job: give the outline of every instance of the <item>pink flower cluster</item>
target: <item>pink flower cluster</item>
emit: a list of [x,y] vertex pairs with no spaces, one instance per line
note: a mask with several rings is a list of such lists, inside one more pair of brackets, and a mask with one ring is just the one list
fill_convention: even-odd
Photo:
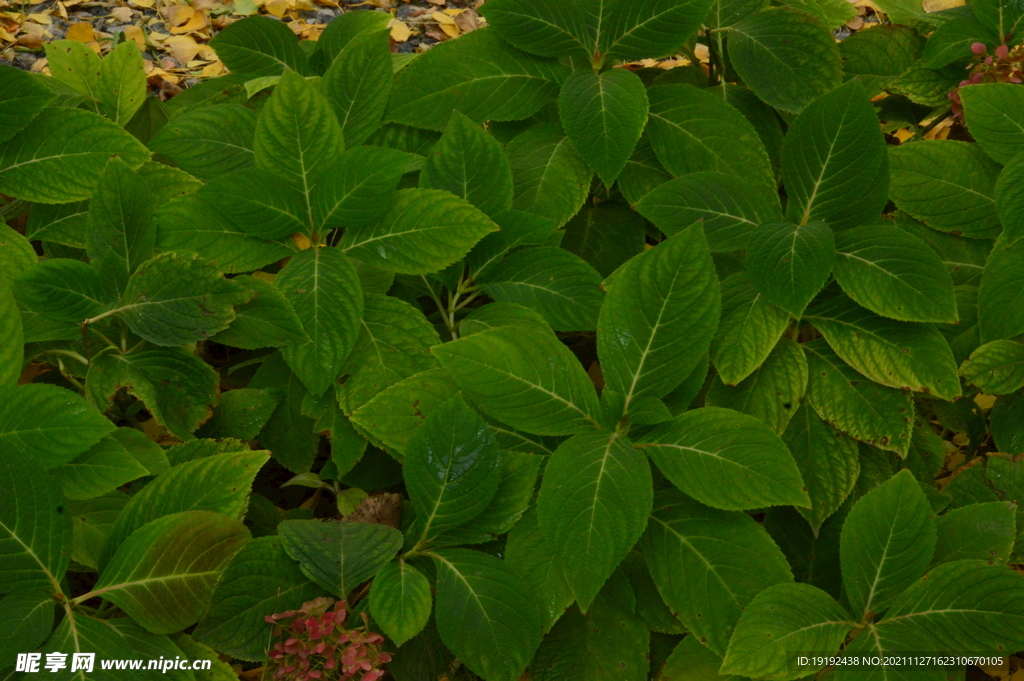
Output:
[[996,47],[993,54],[989,55],[987,45],[976,41],[971,47],[971,51],[975,54],[975,62],[970,71],[968,78],[960,82],[959,86],[949,93],[949,98],[952,103],[952,109],[956,119],[963,120],[963,111],[959,88],[968,85],[996,82],[1021,84],[1024,79],[1024,45],[1018,45],[1011,49],[1004,45]]
[[[379,649],[384,640],[380,634],[369,631],[366,615],[362,613],[363,627],[345,629],[346,602],[327,598],[318,598],[303,604],[301,609],[266,616],[265,621],[275,625],[274,635],[285,639],[274,644],[269,656],[268,670],[274,679],[286,681],[376,681],[384,675],[384,670],[379,667],[391,660],[391,655]],[[281,622],[291,617],[291,622]]]

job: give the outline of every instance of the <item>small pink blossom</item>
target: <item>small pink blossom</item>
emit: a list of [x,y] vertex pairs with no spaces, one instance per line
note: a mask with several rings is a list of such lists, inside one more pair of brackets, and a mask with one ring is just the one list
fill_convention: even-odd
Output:
[[984,43],[976,42],[971,45],[971,49],[974,54],[978,55],[982,55],[986,53],[987,49]]

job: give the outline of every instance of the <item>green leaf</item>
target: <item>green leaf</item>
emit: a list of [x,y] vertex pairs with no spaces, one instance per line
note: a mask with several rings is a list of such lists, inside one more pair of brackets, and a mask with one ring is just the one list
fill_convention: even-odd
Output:
[[739,176],[716,172],[696,172],[665,182],[648,193],[636,206],[636,210],[667,235],[677,234],[699,220],[703,220],[705,234],[712,252],[725,252],[743,249],[749,244],[751,235],[764,223],[778,222],[781,218],[777,199],[767,197],[762,191],[750,192],[747,183]]
[[937,539],[933,564],[970,559],[986,561],[993,563],[1004,563],[1010,556],[1016,534],[1016,513],[1010,502],[986,502],[966,505],[948,512],[936,518]]
[[767,357],[789,325],[789,314],[765,301],[750,281],[745,272],[738,272],[722,280],[722,304],[721,317],[711,350],[711,358],[720,377],[726,385],[736,385],[752,373]]
[[[786,445],[792,453],[806,485],[811,504],[810,509],[796,508],[816,533],[826,519],[838,510],[853,489],[860,472],[860,466],[857,442],[838,432],[822,420],[806,402],[800,406],[782,437]],[[827,650],[822,648],[804,647],[799,650]]]
[[[13,282],[39,261],[38,257],[29,237],[23,235],[7,225],[2,225],[0,229],[0,266],[2,270],[0,275],[6,282]],[[40,204],[33,206],[30,215],[36,213],[41,207],[45,213],[50,206]],[[31,218],[28,225],[31,226]],[[30,232],[27,227],[26,233]]]
[[129,499],[123,492],[115,492],[110,494],[84,501],[69,502],[68,509],[74,520],[72,531],[71,560],[94,569],[98,569],[102,550],[112,525]]
[[380,625],[385,634],[399,647],[422,630],[428,622],[432,605],[430,585],[427,579],[420,571],[403,561],[391,562],[382,568],[375,578],[370,593],[370,609],[376,622]]
[[676,84],[655,87],[650,90],[650,121],[647,132],[658,158],[669,172],[677,177],[703,171],[721,172],[743,178],[747,193],[754,194],[756,190],[759,201],[777,201],[776,182],[769,158],[754,127],[744,116],[721,97],[690,85]]
[[[104,284],[97,269],[82,261],[65,258],[56,258],[38,262],[16,281],[16,298],[23,306],[48,318],[57,321],[78,323],[99,313],[109,306]],[[19,350],[17,362],[20,366],[21,354]]]
[[905,456],[909,448],[914,410],[912,398],[909,393],[880,385],[868,380],[840,359],[824,340],[818,339],[802,345],[806,353],[809,372],[808,401],[822,419],[839,430],[858,440]]
[[171,160],[183,170],[202,180],[211,180],[229,172],[254,167],[253,146],[257,122],[257,116],[252,110],[238,104],[228,103],[208,106],[185,113],[162,127],[147,145],[152,151]]
[[751,232],[746,257],[747,273],[752,284],[765,300],[799,318],[809,303],[827,282],[835,261],[835,240],[831,229],[823,222],[817,221],[802,225],[786,222],[764,224]]
[[551,545],[541,527],[535,507],[528,510],[508,535],[505,551],[505,561],[528,585],[527,592],[534,595],[534,601],[539,603],[544,632],[548,631],[574,599],[573,593],[556,552],[556,547]]
[[262,240],[278,240],[295,233],[304,234],[310,231],[309,218],[305,198],[300,190],[287,183],[282,182],[279,176],[267,170],[255,168],[246,168],[222,175],[211,180],[197,191],[196,195],[214,209],[223,220],[237,231]]
[[586,331],[595,327],[603,296],[600,286],[601,275],[578,256],[560,248],[540,246],[517,250],[477,279],[479,283],[491,298],[500,302],[518,303],[535,310],[557,331]]
[[673,178],[662,165],[657,156],[646,135],[642,135],[632,155],[627,161],[617,181],[617,185],[623,196],[631,206],[635,206],[656,187]]
[[630,261],[616,276],[615,283],[602,307],[598,323],[598,353],[606,386],[624,395],[625,409],[638,397],[648,395],[659,398],[669,394],[692,371],[710,346],[720,313],[720,291],[712,260],[700,225],[694,225]]
[[114,430],[114,425],[76,393],[49,384],[30,384],[19,387],[5,387],[1,389],[0,410],[0,448],[11,455],[30,460],[47,469],[54,468],[68,462],[97,443],[104,436]]
[[897,596],[924,574],[933,556],[936,539],[935,524],[927,498],[909,470],[903,470],[859,499],[850,512],[843,526],[841,545],[841,560],[844,589],[853,612],[859,614],[881,611]]
[[880,225],[869,225],[839,232],[836,236],[837,261],[835,267],[835,276],[843,291],[859,304],[883,316],[903,321],[956,323],[958,319],[952,279],[937,254],[921,240],[911,234]]
[[94,498],[111,492],[123,485],[149,473],[116,438],[107,436],[71,461],[54,469],[53,474],[67,499],[81,500]]
[[613,69],[598,74],[583,68],[572,73],[562,86],[558,101],[559,114],[567,135],[580,157],[591,167],[606,186],[611,186],[621,172],[641,135],[647,120],[647,94],[642,82],[631,70]]
[[507,0],[496,0],[492,7],[485,8],[482,13],[496,32],[518,48],[543,57],[571,56],[589,58],[597,52],[597,37],[589,24],[588,18],[599,24],[599,17],[585,16],[596,8],[600,16],[604,12],[604,2],[589,8],[580,2],[550,3],[539,0],[527,0],[523,2],[511,2]]
[[[879,32],[859,31],[839,42],[839,51],[843,61],[844,80],[858,79],[869,97],[874,97],[889,86],[895,79],[912,68],[924,54],[927,60],[928,51],[940,28],[930,38],[926,49],[924,37],[909,27],[887,24],[880,24],[872,28],[880,28]],[[946,64],[929,65],[926,60],[925,65],[931,68],[940,68]]]
[[202,427],[199,433],[201,437],[224,438],[237,438],[241,440],[254,440],[275,410],[280,400],[278,395],[269,390],[243,388],[228,391],[221,394],[219,402],[209,419]]
[[436,330],[418,309],[394,297],[368,294],[365,298],[362,326],[356,344],[343,371],[350,375],[342,388],[348,413],[355,411],[377,394],[400,381],[424,370],[436,367],[436,362],[430,353],[430,348],[440,343]]
[[881,651],[901,650],[907,646],[915,650],[933,649],[944,650],[977,650],[997,653],[1010,649],[1019,649],[1024,642],[1024,608],[1021,597],[1024,593],[1024,577],[1002,566],[987,565],[977,560],[962,560],[939,565],[917,580],[892,604],[882,621],[873,626],[872,636]]
[[960,396],[961,392],[955,364],[949,345],[935,327],[928,324],[894,321],[880,317],[856,305],[846,296],[841,295],[815,306],[804,316],[819,330],[836,353],[863,375],[876,382],[896,388],[932,394],[942,399],[953,400]]
[[857,16],[856,9],[849,3],[844,0],[822,0],[818,3],[814,0],[784,0],[784,5],[811,15],[823,25],[831,30],[839,29],[843,24]]
[[783,144],[782,155],[782,176],[789,199],[786,218],[802,225],[818,220],[826,221],[838,230],[863,224],[880,216],[888,200],[888,163],[885,140],[879,129],[877,118],[863,86],[857,81],[852,81],[811,102],[791,125]]
[[540,314],[527,307],[513,303],[490,303],[474,310],[459,322],[459,332],[462,337],[501,326],[516,326],[523,325],[538,326],[545,329],[550,328],[547,323]]
[[73,40],[60,40],[47,43],[45,47],[46,56],[51,67],[51,74],[57,82],[64,84],[84,98],[92,111],[96,111],[99,98],[98,83],[102,68],[100,56],[83,43]]
[[[259,114],[254,137],[254,160],[257,167],[277,173],[304,195],[307,205],[311,204],[311,193],[315,173],[340,154],[344,148],[341,128],[328,102],[316,87],[294,71],[286,71]],[[313,209],[307,208],[310,215]]]
[[0,276],[0,389],[10,388],[16,385],[21,373],[24,356],[24,329],[15,298],[11,291],[10,285],[4,278]]
[[729,28],[729,55],[732,64],[741,78],[760,98],[773,107],[792,113],[799,113],[819,96],[839,86],[841,71],[840,55],[834,38],[829,31],[811,16],[788,8],[776,8],[750,16]]
[[371,523],[310,520],[285,520],[277,526],[283,548],[293,559],[299,561],[302,572],[321,587],[344,600],[356,586],[371,578],[396,555],[402,545],[402,534],[390,526]]
[[933,19],[929,19],[923,5],[915,0],[882,0],[879,4],[880,9],[889,17],[892,22],[920,28],[930,27]]
[[1013,393],[1024,386],[1024,343],[1008,340],[997,340],[983,345],[970,354],[970,358],[961,365],[959,373],[971,383],[987,394],[1000,395]]
[[1019,95],[1024,95],[1012,87],[1013,83],[987,83],[960,88],[959,92],[963,105],[964,115],[972,135],[979,145],[992,159],[1001,164],[1005,164],[1024,149],[1024,118],[1020,110],[1024,100]]
[[337,249],[325,247],[312,247],[291,258],[276,280],[276,285],[291,303],[311,342],[286,346],[281,352],[292,370],[306,386],[313,395],[323,394],[341,372],[356,343],[363,312],[363,298],[356,269],[350,259]]
[[263,620],[266,615],[297,608],[322,593],[319,587],[307,579],[281,546],[281,541],[276,535],[251,539],[235,554],[224,568],[210,598],[209,609],[192,634],[195,639],[231,656],[248,661],[264,660],[272,628]]
[[644,252],[646,241],[646,222],[637,212],[620,203],[603,203],[597,206],[586,206],[566,224],[561,243],[562,248],[581,257],[604,277],[608,277],[619,267],[632,257]]
[[116,155],[133,168],[137,168],[148,159],[148,152],[143,145],[113,122],[98,115],[84,110],[50,107],[41,113],[14,138],[0,145],[0,192],[21,199],[42,203],[63,203],[89,198],[108,160]]
[[389,198],[393,193],[413,156],[399,150],[370,146],[356,146],[347,150],[314,174],[310,198],[314,226],[323,231],[339,228],[357,228],[368,227],[377,221],[389,206]]
[[538,650],[531,667],[531,678],[537,681],[610,681],[614,679],[624,681],[646,681],[649,668],[650,633],[644,621],[634,613],[632,588],[626,578],[620,573],[612,578],[585,615],[575,608],[569,610],[546,637]]
[[993,195],[999,168],[978,146],[958,141],[923,140],[913,144],[889,148],[889,158],[891,173],[890,197],[900,209],[940,231],[957,233],[972,238],[990,238],[996,235],[999,221]]
[[[249,537],[249,532],[239,520],[209,511],[188,511],[165,516],[147,523],[131,534],[113,555],[92,591],[118,606],[147,630],[159,634],[174,633],[198,621],[204,611],[217,579],[226,564]],[[182,562],[182,556],[189,556],[190,560]]]
[[592,432],[592,428],[600,428],[598,416],[600,409],[594,388],[576,357],[551,332],[536,327],[518,326],[504,326],[477,333],[450,343],[434,346],[432,352],[474,403],[489,416],[524,431],[541,435],[567,435]]
[[588,196],[592,174],[590,170],[573,148],[571,142],[555,124],[543,123],[527,130],[510,141],[506,150],[512,169],[515,195],[513,201],[513,208],[549,218],[559,228],[576,214]]
[[316,51],[322,53],[325,63],[329,68],[334,62],[340,53],[357,37],[365,33],[384,32],[390,18],[379,13],[346,12],[332,20],[324,30],[316,44]]
[[659,676],[655,677],[657,681],[737,681],[742,678],[726,674],[718,674],[723,658],[699,642],[697,637],[690,635],[680,641],[666,661]]
[[973,12],[978,21],[994,32],[997,36],[1004,37],[1019,31],[1021,24],[1024,19],[1024,10],[1017,4],[1009,0],[979,0],[976,4],[972,5]]
[[770,586],[755,597],[742,614],[730,641],[722,665],[722,672],[757,678],[776,679],[780,681],[799,678],[818,668],[793,665],[796,651],[836,652],[850,630],[856,626],[848,612],[825,592],[813,586],[805,584],[785,583]]
[[421,535],[420,542],[426,543],[448,530],[461,526],[479,515],[492,500],[501,480],[501,453],[487,424],[457,395],[428,415],[420,428],[411,436],[403,464],[404,476]]
[[712,4],[711,0],[642,0],[633,2],[609,3],[605,6],[610,13],[608,31],[600,31],[600,51],[609,58],[636,59],[669,54],[679,46],[681,40],[692,36],[706,17]]
[[245,275],[233,279],[253,293],[252,299],[235,307],[234,319],[227,328],[211,337],[212,341],[233,347],[245,349],[256,349],[264,347],[277,347],[300,343],[308,343],[309,339],[291,302],[277,286],[257,277]]
[[1021,188],[1024,177],[1024,152],[1018,156],[1008,161],[998,177],[995,188],[995,197],[998,208],[999,219],[1003,228],[1002,239],[1010,245],[1024,236],[1024,220],[1021,216],[1024,209],[1024,192]]
[[580,609],[585,613],[601,588],[644,531],[652,501],[652,486],[649,466],[643,455],[634,449],[628,440],[617,434],[598,433],[573,437],[559,446],[546,465],[537,503],[539,521],[548,541],[555,547]]
[[28,649],[37,649],[50,634],[54,626],[56,604],[51,595],[42,589],[17,591],[0,600],[0,606],[8,616],[0,627],[0,663],[9,669],[15,665],[19,652]]
[[695,499],[710,506],[730,510],[741,510],[788,504],[809,507],[810,501],[797,465],[782,439],[756,418],[727,409],[706,407],[686,412],[673,420],[660,425],[638,440],[638,444],[652,459],[664,475],[678,488]]
[[449,121],[452,110],[457,110],[475,122],[521,120],[531,116],[554,98],[566,74],[557,61],[538,58],[515,49],[500,39],[493,28],[483,28],[463,37],[467,40],[445,42],[438,45],[441,49],[422,55],[397,74],[387,115],[389,121],[436,130],[443,130]]
[[981,339],[984,343],[1013,337],[1024,333],[1024,310],[1017,302],[1024,293],[1024,280],[1020,279],[1024,263],[1020,255],[1024,250],[1024,241],[1009,243],[1001,238],[993,248],[984,266],[978,297],[978,317]]
[[131,277],[116,312],[136,334],[158,345],[179,345],[202,340],[228,327],[234,316],[233,305],[245,302],[251,298],[251,294],[235,282],[225,279],[215,266],[202,259],[185,257],[172,253],[163,253],[142,264]]
[[295,34],[279,21],[264,16],[253,16],[232,24],[228,28],[217,33],[210,45],[231,72],[252,77],[278,75],[289,69],[296,71],[301,75],[310,75],[306,56],[300,48]]
[[493,216],[511,208],[513,194],[512,171],[501,144],[482,127],[459,112],[454,111],[442,137],[431,151],[419,178],[419,186],[423,188],[446,190],[475,206],[488,215]]
[[471,250],[466,259],[466,265],[475,278],[479,278],[484,272],[501,262],[504,255],[517,247],[527,245],[542,245],[550,243],[557,235],[554,224],[546,218],[534,214],[516,210],[499,212],[493,217],[501,229],[486,236]]
[[471,670],[492,681],[516,681],[522,674],[541,641],[541,615],[533,600],[522,596],[527,593],[527,587],[522,578],[498,558],[463,548],[432,552],[438,575],[436,587],[437,599],[435,610],[438,630],[444,643]]
[[5,142],[27,126],[56,96],[53,92],[24,71],[8,66],[0,67],[0,81],[4,82],[0,94],[0,143]]
[[142,56],[136,43],[131,39],[118,45],[101,60],[96,90],[101,112],[114,122],[123,127],[130,120],[146,99],[147,85]]
[[314,431],[315,421],[303,413],[302,406],[308,393],[302,383],[291,371],[279,353],[274,353],[265,359],[256,374],[249,383],[249,387],[255,389],[273,389],[280,392],[281,398],[277,407],[258,435],[261,444],[272,451],[276,460],[294,473],[308,473],[317,453],[320,436]]
[[253,480],[270,455],[267,451],[236,451],[211,455],[178,464],[156,477],[131,498],[111,528],[100,565],[105,565],[126,539],[144,525],[160,518],[188,511],[202,511],[237,519],[244,517]]
[[467,202],[452,195],[448,192],[430,189],[406,189],[397,193],[384,214],[371,226],[346,230],[338,247],[365,261],[403,274],[426,274],[439,271],[461,259],[482,237],[499,228],[485,214]]
[[686,498],[674,491],[662,491],[656,495],[654,509],[641,543],[644,556],[664,601],[692,635],[719,656],[724,654],[731,634],[743,611],[758,593],[771,585],[792,582],[793,578],[785,557],[764,529],[746,513],[712,509]]
[[71,514],[65,506],[65,500],[54,480],[28,456],[14,448],[5,446],[0,448],[0,468],[9,488],[0,498],[0,553],[4,558],[0,572],[0,594],[39,587],[52,593],[59,590],[59,584],[69,564],[72,529]]
[[389,41],[387,32],[367,30],[352,39],[337,56],[324,74],[322,84],[324,95],[334,111],[341,127],[342,136],[347,147],[362,144],[381,124],[391,91],[392,77]]
[[114,298],[124,292],[129,276],[135,272],[141,264],[153,256],[157,237],[156,227],[153,222],[154,198],[147,182],[120,159],[114,157],[107,165],[93,193],[89,206],[87,225],[89,232],[86,247],[87,252],[105,282],[105,287]]
[[744,380],[735,386],[726,386],[719,376],[714,379],[705,396],[705,406],[726,408],[748,414],[760,420],[777,434],[782,435],[796,411],[806,391],[808,380],[808,364],[800,345],[783,336],[760,366]]

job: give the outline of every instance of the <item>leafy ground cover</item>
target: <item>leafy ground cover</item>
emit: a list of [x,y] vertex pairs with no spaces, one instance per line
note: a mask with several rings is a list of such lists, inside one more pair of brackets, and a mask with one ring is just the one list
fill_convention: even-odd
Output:
[[[396,52],[394,15],[376,11],[344,12],[309,41],[278,19],[254,15],[226,25],[208,43],[227,71],[173,94],[149,82],[143,52],[134,40],[47,43],[47,74],[0,65],[0,506],[0,666],[7,678],[33,678],[20,654],[96,652],[100,659],[211,658],[212,670],[170,669],[172,679],[459,679],[493,681],[800,679],[942,681],[1019,676],[1024,620],[1020,499],[1024,489],[1024,87],[1024,8],[1007,0],[960,5],[886,0],[868,14],[845,2],[490,0],[479,9],[487,24],[421,52]],[[54,678],[114,679],[123,671],[74,669],[55,660]],[[905,655],[945,660],[908,664]]]

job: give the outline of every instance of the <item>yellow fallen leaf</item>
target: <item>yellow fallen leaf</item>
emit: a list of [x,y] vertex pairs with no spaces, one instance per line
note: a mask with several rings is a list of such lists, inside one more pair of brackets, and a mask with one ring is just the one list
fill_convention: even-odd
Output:
[[443,10],[444,13],[449,15],[453,17],[456,17],[462,13],[466,11],[466,9],[456,9],[451,8]]
[[293,241],[297,246],[300,250],[305,250],[311,247],[312,244],[309,238],[304,235],[300,233],[295,233],[290,236]]
[[441,25],[454,25],[455,21],[453,17],[441,12],[432,12],[431,17]]
[[208,61],[213,61],[218,59],[215,51],[206,44],[200,44],[198,54],[199,58]]
[[905,127],[894,132],[893,135],[902,143],[914,137],[914,133]]
[[50,25],[52,21],[51,17],[45,14],[37,13],[29,14],[27,18],[30,20],[43,25]]
[[974,401],[981,409],[986,410],[991,409],[995,402],[996,397],[991,395],[987,395],[979,393],[974,397]]
[[288,0],[273,0],[265,5],[266,10],[271,14],[279,18],[283,18],[284,14],[289,8]]
[[0,40],[7,42],[13,42],[17,39],[13,35],[8,32],[1,27],[0,28]]
[[126,26],[124,32],[126,39],[134,41],[140,50],[146,50],[146,45],[145,36],[141,28],[134,25]]
[[66,35],[66,39],[73,40],[84,43],[89,43],[95,39],[95,34],[92,25],[88,22],[76,22],[67,29]]
[[195,58],[199,51],[200,47],[192,37],[183,35],[178,35],[167,38],[164,42],[164,45],[179,63],[185,63]]
[[225,72],[225,69],[223,63],[219,61],[214,61],[203,68],[202,73],[202,77],[213,77],[221,75]]
[[204,28],[209,24],[207,18],[204,14],[196,13],[183,25],[174,27],[170,30],[172,34],[180,34],[196,32]]
[[191,6],[183,5],[172,5],[166,10],[167,23],[172,26],[179,26],[185,24],[194,16],[196,12]]
[[157,44],[163,44],[171,35],[155,31],[149,31],[149,38],[150,42]]
[[694,49],[694,54],[701,63],[709,63],[709,52],[707,46],[701,44],[697,44]]
[[152,8],[155,4],[155,0],[129,0],[130,4],[138,7],[147,8]]
[[133,10],[128,7],[118,7],[111,10],[111,15],[121,23],[127,23],[131,21]]
[[457,25],[453,24],[439,24],[439,26],[444,33],[451,38],[459,37],[460,31]]
[[65,3],[58,1],[57,4],[57,10],[59,14],[62,18],[66,20],[68,18],[67,7]]
[[966,5],[966,0],[923,0],[922,6],[927,13],[936,12]]
[[392,18],[387,25],[390,30],[390,37],[396,42],[403,42],[407,40],[411,37],[412,33],[411,29],[405,24],[397,18]]

